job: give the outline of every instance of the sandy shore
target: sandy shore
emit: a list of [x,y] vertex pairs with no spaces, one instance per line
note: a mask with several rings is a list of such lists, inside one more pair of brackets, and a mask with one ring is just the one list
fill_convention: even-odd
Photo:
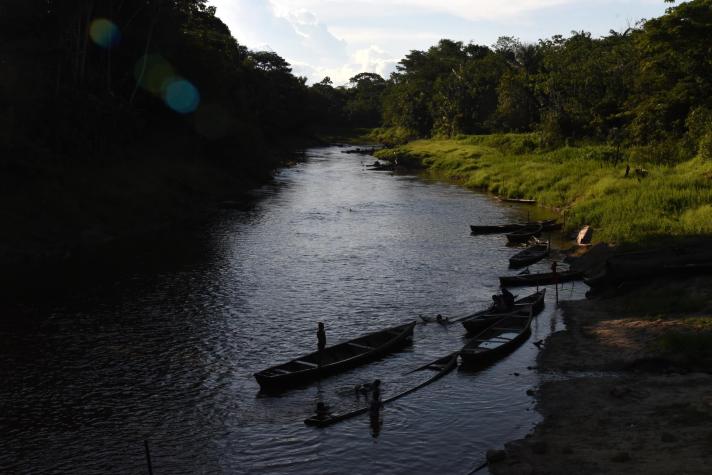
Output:
[[537,363],[543,382],[536,392],[537,408],[545,418],[526,439],[508,443],[503,450],[492,450],[488,454],[492,474],[709,474],[712,469],[712,351],[700,335],[712,336],[712,278],[697,278],[674,282],[653,282],[604,299],[562,303],[568,330],[556,333],[547,340]]

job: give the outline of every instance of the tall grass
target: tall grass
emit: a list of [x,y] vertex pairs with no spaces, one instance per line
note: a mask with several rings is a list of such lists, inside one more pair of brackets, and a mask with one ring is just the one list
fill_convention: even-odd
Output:
[[411,142],[396,149],[383,150],[382,158],[387,158],[387,154],[406,155],[421,161],[431,175],[456,182],[467,187],[486,190],[506,197],[535,198],[540,205],[557,209],[566,217],[567,229],[589,224],[594,227],[596,240],[614,242],[636,242],[660,235],[712,234],[712,161],[696,158],[673,165],[659,165],[647,163],[639,155],[632,167],[643,167],[649,171],[646,177],[637,177],[633,171],[625,178],[625,161],[614,165],[610,158],[614,150],[606,145],[567,146],[553,150],[542,148],[536,134],[498,134],[483,136],[461,136],[454,139],[422,140]]

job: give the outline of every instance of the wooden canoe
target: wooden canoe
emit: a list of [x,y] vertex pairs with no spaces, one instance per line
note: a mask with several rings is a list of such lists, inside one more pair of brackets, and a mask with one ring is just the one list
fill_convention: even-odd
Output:
[[549,254],[549,244],[536,244],[531,246],[530,246],[514,255],[509,259],[510,267],[515,268],[520,268],[537,262],[545,257]]
[[283,389],[355,367],[378,358],[399,348],[410,342],[416,322],[409,323],[374,332],[324,349],[322,353],[314,352],[279,365],[274,366],[254,374],[263,391],[271,391]]
[[524,204],[536,204],[536,200],[534,199],[511,198],[510,198],[498,196],[497,199],[504,202],[508,202]]
[[511,232],[523,229],[527,225],[523,223],[517,224],[489,225],[470,225],[471,234],[475,235],[494,234],[502,234]]
[[559,229],[563,226],[555,219],[546,220],[524,223],[518,223],[495,225],[470,225],[471,234],[475,235],[494,234],[501,234],[519,231],[529,226],[535,226],[541,223],[543,231],[549,231]]
[[544,300],[546,288],[515,301],[515,309],[511,312],[497,312],[494,306],[467,317],[461,322],[468,333],[476,333],[491,325],[507,313],[514,313],[520,315],[528,315],[530,308],[535,315],[541,312],[544,306]]
[[[444,376],[453,370],[457,365],[459,352],[454,352],[419,368],[413,371],[430,370],[437,372],[432,377],[417,385],[382,401],[382,405],[392,402],[428,385]],[[308,418],[303,422],[307,425],[318,427],[325,427],[369,412],[371,407],[367,406],[347,412],[339,414],[331,414],[320,416],[313,416]]]
[[500,285],[504,287],[531,286],[542,285],[547,285],[583,279],[583,273],[578,271],[572,271],[567,271],[557,272],[556,276],[552,273],[528,274],[509,276],[505,276],[499,277]]
[[543,228],[542,224],[535,224],[529,225],[522,229],[506,234],[507,239],[510,244],[518,244],[525,243],[533,237],[538,236],[541,234]]
[[532,310],[527,315],[509,314],[500,319],[473,337],[460,351],[464,367],[471,368],[484,366],[497,360],[511,352],[523,343],[531,333],[531,324],[534,314]]

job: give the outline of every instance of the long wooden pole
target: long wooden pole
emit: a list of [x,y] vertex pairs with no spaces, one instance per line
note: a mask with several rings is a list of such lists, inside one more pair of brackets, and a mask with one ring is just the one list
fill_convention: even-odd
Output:
[[144,444],[147,463],[148,471],[149,475],[153,475],[152,463],[151,458],[149,445],[148,440],[144,440]]

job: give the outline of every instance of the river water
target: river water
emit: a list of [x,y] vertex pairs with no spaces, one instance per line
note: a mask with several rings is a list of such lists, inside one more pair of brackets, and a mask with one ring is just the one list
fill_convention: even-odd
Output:
[[[330,343],[415,319],[419,314],[457,316],[486,306],[498,286],[497,276],[509,273],[506,260],[514,253],[502,236],[469,236],[469,223],[498,223],[526,218],[526,208],[504,206],[486,195],[427,179],[366,170],[363,165],[373,158],[345,153],[342,147],[309,149],[305,162],[279,172],[272,183],[255,192],[254,200],[242,209],[230,209],[192,230],[159,237],[146,248],[116,259],[108,272],[90,271],[78,285],[57,286],[61,290],[21,303],[0,328],[0,473],[146,474],[143,440],[149,440],[155,474],[251,473],[266,474],[466,473],[484,461],[484,451],[526,434],[539,419],[527,390],[540,382],[533,367],[538,349],[533,343],[563,326],[550,289],[545,310],[535,320],[532,336],[521,348],[497,364],[479,372],[456,371],[437,382],[385,407],[381,426],[372,426],[367,415],[322,430],[303,425],[317,401],[327,402],[336,412],[362,405],[351,388],[356,384],[381,378],[384,399],[429,375],[404,372],[458,349],[464,344],[462,326],[417,325],[412,346],[377,362],[277,396],[261,395],[252,373],[316,349],[316,321],[324,321]],[[581,298],[584,286],[567,284],[560,298]],[[544,261],[532,267],[533,271],[547,268]]]

